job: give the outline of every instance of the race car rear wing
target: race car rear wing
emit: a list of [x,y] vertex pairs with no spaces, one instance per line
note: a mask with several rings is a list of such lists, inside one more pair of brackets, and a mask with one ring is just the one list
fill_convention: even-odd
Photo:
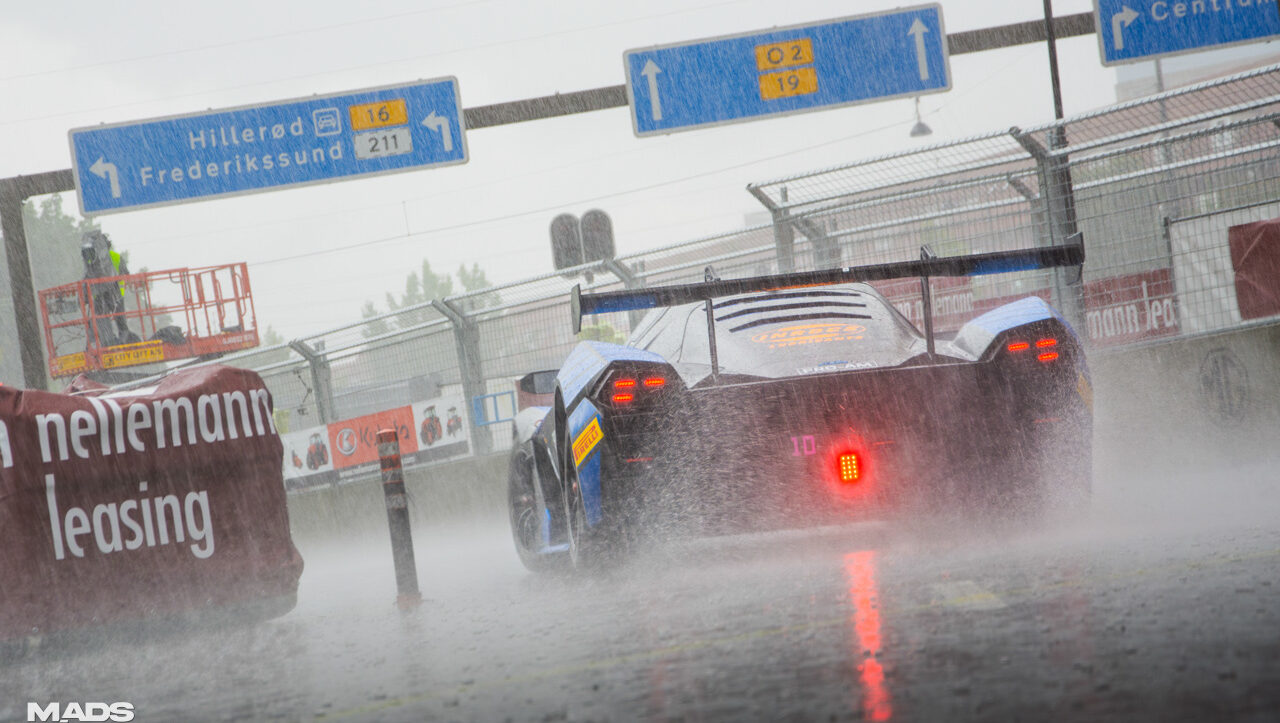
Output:
[[[811,286],[917,277],[926,280],[930,277],[973,276],[1080,265],[1084,262],[1085,253],[1081,234],[1076,233],[1066,245],[948,257],[935,257],[924,247],[920,260],[742,278],[617,291],[583,293],[577,284],[571,292],[572,325],[575,333],[580,332],[582,315],[647,309],[710,300],[718,297],[786,287]],[[931,338],[931,304],[925,303],[926,335]],[[927,297],[928,286],[926,282],[922,287]]]
[[712,299],[723,296],[775,289],[916,277],[921,279],[923,320],[928,359],[935,359],[929,277],[972,276],[1081,265],[1085,257],[1082,235],[1077,232],[1066,245],[938,258],[926,247],[921,247],[920,260],[723,280],[709,278],[705,282],[618,291],[583,294],[577,284],[571,292],[572,325],[576,335],[581,329],[581,319],[584,314],[639,310],[704,301],[706,308],[712,380],[718,382],[719,370]]

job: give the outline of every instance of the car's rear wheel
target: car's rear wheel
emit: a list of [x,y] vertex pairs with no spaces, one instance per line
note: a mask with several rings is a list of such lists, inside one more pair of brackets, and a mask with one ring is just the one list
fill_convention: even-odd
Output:
[[513,457],[509,474],[508,502],[510,523],[515,547],[522,564],[531,572],[547,572],[562,568],[566,559],[565,553],[550,553],[542,551],[544,546],[542,526],[543,519],[534,488],[532,460],[528,454],[518,453]]
[[593,527],[587,522],[581,486],[576,472],[571,463],[566,468],[565,510],[569,537],[569,555],[575,568],[588,571],[598,571],[616,557],[617,551],[614,546],[617,537],[608,533],[607,521],[602,521]]

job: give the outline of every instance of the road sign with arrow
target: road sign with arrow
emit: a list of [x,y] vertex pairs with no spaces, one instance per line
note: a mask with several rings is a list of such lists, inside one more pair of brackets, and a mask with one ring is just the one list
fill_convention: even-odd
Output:
[[1094,0],[1097,34],[1103,65],[1112,65],[1151,60],[1155,58],[1257,41],[1280,35],[1280,5],[1274,0]]
[[451,77],[259,105],[76,129],[70,132],[74,177],[83,214],[106,213],[463,163],[468,160],[462,109],[457,81]]
[[624,60],[634,130],[639,137],[908,96],[914,96],[950,90],[949,56],[940,5],[931,4],[886,12],[627,51]]

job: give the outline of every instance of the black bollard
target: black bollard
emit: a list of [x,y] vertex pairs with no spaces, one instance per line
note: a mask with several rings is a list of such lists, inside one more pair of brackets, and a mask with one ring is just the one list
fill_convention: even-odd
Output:
[[387,512],[398,593],[397,606],[402,610],[412,609],[422,602],[418,584],[410,523],[397,432],[392,429],[377,432],[377,442],[383,487]]

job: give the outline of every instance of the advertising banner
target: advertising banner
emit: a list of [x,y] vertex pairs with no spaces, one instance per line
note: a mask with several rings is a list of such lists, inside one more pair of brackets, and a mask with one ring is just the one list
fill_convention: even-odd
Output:
[[1179,308],[1175,300],[1175,290],[1170,269],[1162,268],[1146,272],[1110,277],[1086,283],[1084,287],[1085,313],[1088,339],[1094,347],[1112,346],[1176,335],[1181,331]]
[[1235,277],[1235,292],[1241,318],[1248,320],[1280,315],[1280,218],[1234,226],[1227,229],[1232,265]]
[[[1170,268],[1162,268],[1149,271],[1110,277],[1084,283],[1082,291],[1085,309],[1085,329],[1080,330],[1093,348],[1125,344],[1178,334],[1181,328]],[[1033,295],[1052,301],[1049,288],[1031,289],[1021,294],[976,298],[972,279],[963,277],[941,277],[931,279],[934,330],[939,334],[953,333],[971,319],[1002,305]],[[923,306],[919,279],[902,279],[872,284],[918,328],[923,328]]]
[[0,550],[0,639],[261,601],[277,611],[292,608],[303,563],[291,540],[279,461],[281,445],[275,430],[271,396],[256,373],[219,366],[174,372],[151,388],[112,393],[91,383],[77,382],[78,393],[58,394],[0,386]]
[[442,397],[282,435],[285,486],[292,491],[345,482],[379,473],[376,434],[383,429],[396,429],[400,441],[402,464],[406,469],[465,456],[471,453],[468,424],[465,415],[465,406],[461,397]]

